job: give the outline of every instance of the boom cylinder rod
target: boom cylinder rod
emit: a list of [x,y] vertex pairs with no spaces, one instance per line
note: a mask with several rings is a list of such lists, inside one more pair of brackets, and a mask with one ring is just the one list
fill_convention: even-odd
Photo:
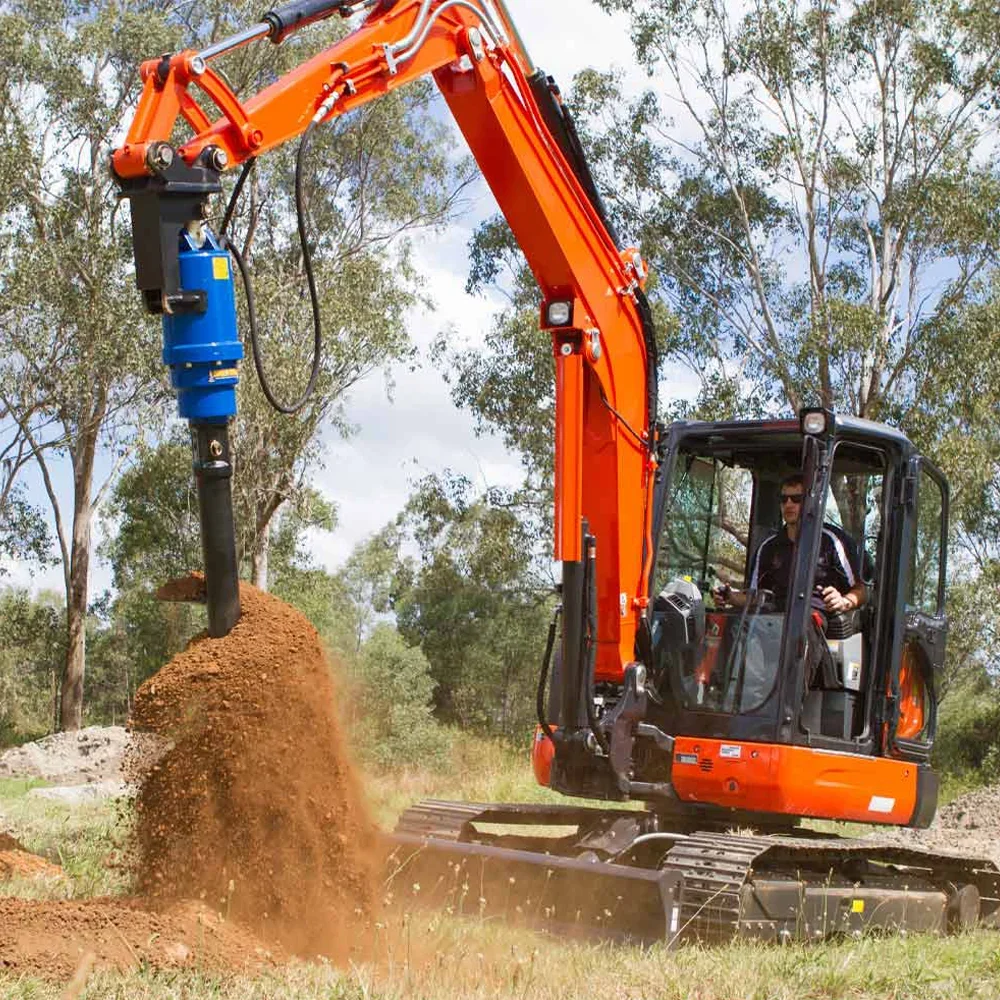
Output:
[[568,733],[580,728],[583,723],[581,708],[585,679],[583,675],[584,619],[585,565],[583,560],[563,561],[562,573],[563,626],[560,689],[561,698],[559,724],[562,730]]
[[198,53],[198,57],[207,62],[212,59],[234,50],[260,38],[268,37],[272,29],[268,23],[262,22],[237,34],[212,45]]

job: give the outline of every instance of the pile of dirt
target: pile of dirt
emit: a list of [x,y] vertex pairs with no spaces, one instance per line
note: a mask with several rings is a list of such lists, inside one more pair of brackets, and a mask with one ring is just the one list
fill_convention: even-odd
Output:
[[[201,635],[137,691],[131,725],[138,739],[127,740],[125,732],[64,734],[22,752],[8,771],[60,780],[96,781],[123,776],[138,785],[133,851],[138,899],[55,900],[0,899],[0,970],[62,979],[95,966],[123,969],[139,966],[253,970],[282,961],[288,953],[345,958],[357,952],[356,939],[372,940],[367,923],[376,910],[381,864],[376,828],[369,818],[340,731],[338,698],[317,633],[301,613],[247,585],[241,589],[243,616],[229,636],[217,640]],[[7,865],[13,875],[60,872],[7,835],[0,835],[0,879]],[[193,576],[162,589],[164,599],[196,600],[204,594],[204,580]]]
[[1000,787],[995,785],[974,790],[961,796],[939,809],[930,827],[925,830],[887,828],[873,833],[870,838],[881,842],[917,846],[925,849],[991,860],[1000,867]]
[[156,756],[159,741],[141,734],[132,737],[123,726],[98,727],[93,725],[74,732],[60,732],[0,753],[0,777],[37,778],[65,786],[95,784],[120,786],[123,780],[123,761],[127,751],[130,757]]
[[[353,947],[350,923],[369,919],[377,906],[380,859],[376,849],[376,828],[370,820],[340,732],[339,701],[317,632],[299,612],[248,585],[241,588],[242,617],[230,634],[218,640],[200,636],[137,691],[133,709],[132,728],[170,739],[174,746],[144,775],[136,803],[137,888],[152,900],[200,899],[295,953],[345,958]],[[177,582],[159,593],[165,598],[196,599],[200,583],[196,578]]]
[[57,879],[63,877],[62,869],[43,858],[28,851],[13,837],[0,831],[0,882],[15,878],[29,878]]
[[42,901],[0,897],[0,971],[66,980],[85,960],[101,967],[124,971],[146,965],[165,968],[190,966],[212,971],[244,970],[253,973],[276,964],[282,957],[237,925],[221,919],[206,906],[190,903],[177,905],[159,912],[149,911],[140,902],[126,900]]
[[992,786],[974,790],[961,796],[939,810],[936,823],[942,828],[961,830],[977,830],[990,833],[996,838],[1000,833],[1000,786]]

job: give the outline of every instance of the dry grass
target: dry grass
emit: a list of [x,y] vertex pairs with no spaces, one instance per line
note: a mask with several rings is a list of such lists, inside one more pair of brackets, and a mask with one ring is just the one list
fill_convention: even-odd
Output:
[[[846,942],[820,947],[769,948],[741,945],[713,949],[687,948],[672,952],[660,947],[645,949],[567,943],[505,928],[445,920],[412,928],[410,942],[398,939],[384,947],[377,961],[338,970],[321,961],[296,963],[279,972],[254,978],[206,976],[195,971],[157,973],[147,969],[120,975],[101,973],[91,977],[81,997],[163,1000],[167,998],[254,1000],[414,1000],[446,998],[465,1000],[591,1000],[594,996],[616,1000],[906,1000],[995,1000],[1000,994],[1000,964],[995,937],[984,932],[951,939],[918,938]],[[62,995],[60,985],[0,976],[0,997],[15,1000],[54,1000]]]
[[[322,961],[296,963],[274,974],[254,978],[209,976],[194,970],[163,972],[144,969],[122,974],[92,974],[80,997],[131,1000],[205,1000],[224,997],[234,1000],[415,1000],[445,998],[517,1000],[584,1000],[812,1000],[995,1000],[1000,997],[1000,939],[994,931],[943,939],[930,937],[870,938],[813,946],[764,947],[745,943],[713,948],[639,948],[560,940],[486,920],[462,919],[429,912],[390,918],[372,929],[361,950],[370,957],[339,970]],[[400,810],[423,796],[478,801],[565,801],[533,785],[527,754],[460,736],[456,741],[452,766],[442,773],[409,772],[372,777],[369,783],[374,811],[382,825],[391,827]],[[120,873],[104,868],[120,834],[114,807],[65,807],[24,796],[24,790],[0,783],[0,828],[8,828],[29,847],[65,860],[73,879],[69,893],[82,896],[94,887],[109,892],[123,891]],[[0,1000],[55,1000],[63,995],[64,986],[0,973]]]

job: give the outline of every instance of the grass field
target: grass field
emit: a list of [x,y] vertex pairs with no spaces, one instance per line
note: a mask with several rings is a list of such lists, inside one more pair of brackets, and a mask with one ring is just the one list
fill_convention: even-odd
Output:
[[[252,1000],[393,1000],[397,998],[606,998],[610,1000],[784,1000],[822,998],[905,1000],[1000,997],[1000,935],[984,931],[951,938],[921,937],[853,940],[818,946],[763,947],[743,944],[714,948],[639,948],[569,942],[484,921],[451,919],[442,914],[426,913],[403,919],[397,926],[379,926],[363,945],[370,957],[341,970],[322,962],[300,962],[274,973],[253,978],[211,976],[199,971],[159,972],[141,967],[124,974],[95,973],[80,996],[123,1000],[226,997]],[[0,884],[0,893],[60,898],[127,893],[128,880],[121,862],[128,824],[113,805],[69,807],[26,796],[31,783],[0,781],[0,827],[10,828],[26,847],[62,864],[68,879],[43,885]],[[451,765],[442,773],[405,772],[368,778],[373,814],[387,827],[402,808],[423,796],[473,800],[544,801],[556,798],[533,785],[525,756],[467,738],[456,739]],[[63,986],[0,973],[0,1000],[46,1000],[63,997]]]

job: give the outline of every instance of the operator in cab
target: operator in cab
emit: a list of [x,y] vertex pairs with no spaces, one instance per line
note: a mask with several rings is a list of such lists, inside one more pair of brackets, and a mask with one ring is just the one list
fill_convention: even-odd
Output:
[[[713,589],[712,593],[718,605],[743,606],[751,593],[763,590],[771,591],[780,606],[785,607],[793,562],[793,555],[800,528],[800,517],[805,494],[804,480],[800,474],[794,474],[783,480],[780,489],[780,502],[784,528],[772,533],[761,542],[753,559],[751,577],[747,591],[735,590],[726,585]],[[865,603],[866,589],[856,571],[857,562],[855,545],[846,533],[830,524],[824,524],[820,550],[815,575],[815,607],[821,607],[829,614],[846,613],[861,607]]]

